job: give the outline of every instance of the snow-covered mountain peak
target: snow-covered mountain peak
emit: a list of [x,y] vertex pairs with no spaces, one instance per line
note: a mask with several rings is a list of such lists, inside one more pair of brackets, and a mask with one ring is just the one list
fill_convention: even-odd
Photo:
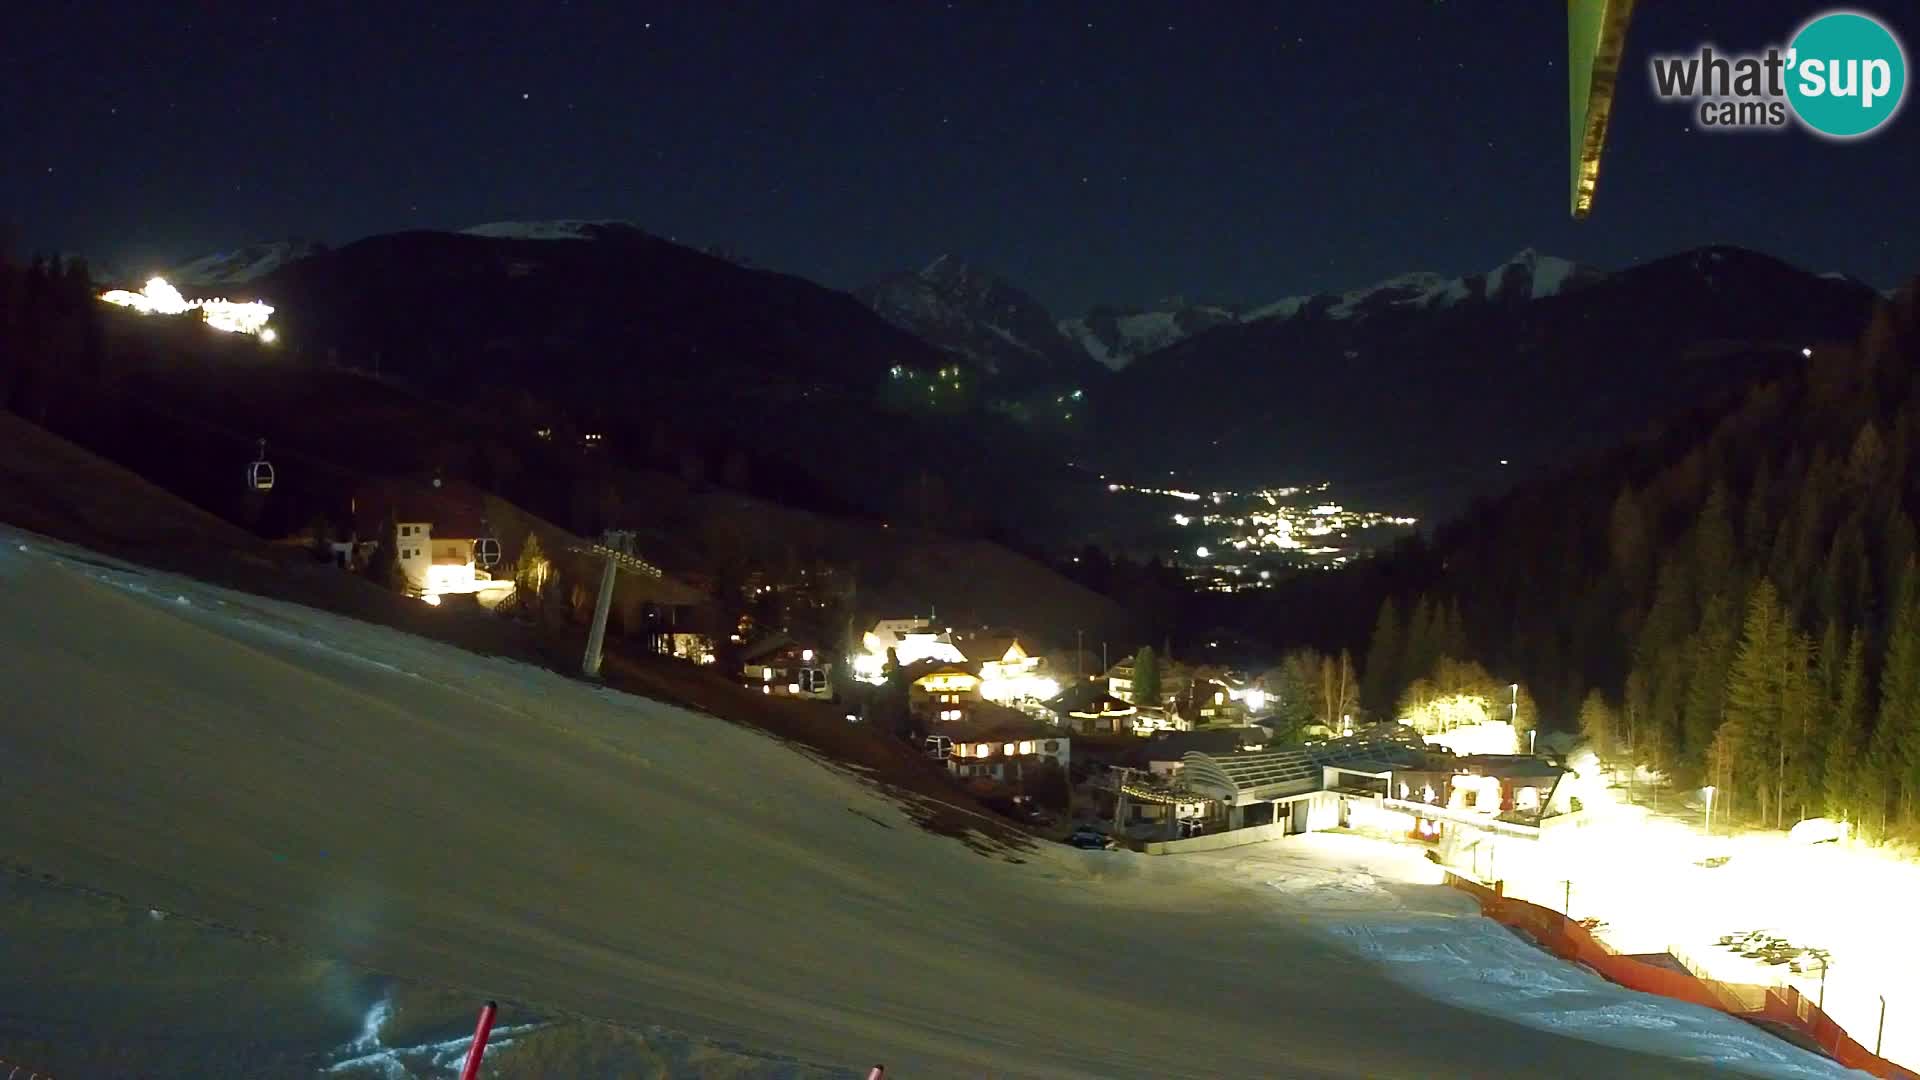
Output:
[[207,254],[169,269],[162,275],[174,284],[210,287],[244,284],[265,276],[292,262],[325,251],[325,245],[304,239],[290,238],[251,244],[235,249]]
[[1499,294],[1511,284],[1524,280],[1526,284],[1526,299],[1537,299],[1558,294],[1581,273],[1581,268],[1569,260],[1553,256],[1540,255],[1535,249],[1528,247],[1520,251],[1487,274],[1487,295],[1491,297]]
[[1529,246],[1486,273],[1449,277],[1429,272],[1402,273],[1373,284],[1339,293],[1288,297],[1249,310],[1243,321],[1316,317],[1339,320],[1370,317],[1394,310],[1440,310],[1471,301],[1523,302],[1550,296],[1599,278],[1600,274],[1563,258],[1543,255]]
[[994,274],[950,254],[942,254],[917,271],[897,273],[857,291],[856,295],[885,319],[935,345],[959,355],[987,374],[1026,378],[1042,376],[1077,382],[1084,376],[1085,355],[1055,327],[1051,314],[1035,299]]
[[935,290],[951,299],[965,296],[976,302],[984,301],[1001,293],[1012,294],[997,298],[1004,301],[1025,301],[1030,299],[992,272],[951,254],[942,254],[930,262],[917,273],[917,277]]

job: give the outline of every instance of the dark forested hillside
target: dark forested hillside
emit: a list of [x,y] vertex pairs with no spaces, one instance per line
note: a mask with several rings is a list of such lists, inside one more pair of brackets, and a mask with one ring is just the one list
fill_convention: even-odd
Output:
[[1714,783],[1747,813],[1788,823],[1799,813],[1842,813],[1871,827],[1913,822],[1920,788],[1920,577],[1915,574],[1916,517],[1920,517],[1920,382],[1920,319],[1911,287],[1878,308],[1856,347],[1821,347],[1791,370],[1693,410],[1648,437],[1477,509],[1433,538],[1372,561],[1338,586],[1349,600],[1369,592],[1382,603],[1364,685],[1370,708],[1390,711],[1407,682],[1426,671],[1412,653],[1434,651],[1435,613],[1457,610],[1465,651],[1535,690],[1547,724],[1581,725],[1688,782]]

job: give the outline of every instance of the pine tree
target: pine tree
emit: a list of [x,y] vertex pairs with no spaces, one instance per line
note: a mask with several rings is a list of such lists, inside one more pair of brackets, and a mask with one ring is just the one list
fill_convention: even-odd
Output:
[[1607,757],[1614,751],[1616,738],[1614,714],[1600,691],[1596,689],[1588,691],[1581,705],[1579,716],[1580,729],[1597,756]]
[[1651,561],[1650,531],[1640,503],[1631,487],[1623,487],[1612,504],[1609,519],[1609,549],[1614,569],[1631,597],[1643,597]]
[[1829,814],[1857,823],[1865,818],[1866,801],[1862,796],[1862,786],[1865,779],[1862,758],[1867,749],[1867,710],[1864,636],[1857,629],[1850,637],[1840,670],[1825,765],[1824,784],[1825,801]]
[[1773,515],[1771,507],[1771,470],[1769,462],[1762,458],[1751,486],[1743,517],[1741,540],[1746,551],[1765,552],[1770,548],[1773,535]]
[[1873,585],[1861,523],[1857,514],[1850,514],[1837,530],[1831,542],[1817,583],[1818,609],[1822,619],[1851,623],[1871,618],[1869,599],[1872,595]]
[[1401,672],[1404,659],[1403,640],[1398,611],[1393,599],[1390,595],[1380,605],[1366,656],[1362,682],[1362,698],[1366,707],[1383,715],[1390,710],[1401,687],[1402,677]]
[[1456,597],[1446,605],[1444,617],[1440,620],[1439,649],[1440,656],[1465,661],[1469,656],[1469,647],[1459,602]]
[[1732,595],[1736,570],[1736,547],[1728,510],[1729,498],[1723,484],[1715,483],[1696,522],[1693,537],[1693,555],[1703,597],[1718,593]]
[[1135,704],[1144,707],[1158,707],[1161,703],[1161,680],[1158,660],[1154,651],[1149,645],[1139,649],[1134,658],[1133,695]]
[[1781,789],[1783,706],[1790,661],[1789,630],[1784,626],[1773,584],[1763,579],[1753,591],[1732,663],[1725,676],[1725,724],[1733,752],[1733,765],[1742,779],[1750,785],[1764,819],[1778,803]]
[[[1776,827],[1788,825],[1785,814],[1790,810],[1802,819],[1821,802],[1825,744],[1818,736],[1822,719],[1831,707],[1816,672],[1817,646],[1805,633],[1789,631],[1783,678],[1779,740],[1779,778],[1776,782]],[[1789,617],[1784,607],[1779,613],[1784,623]]]
[[1320,712],[1316,703],[1320,658],[1313,650],[1301,650],[1287,655],[1282,661],[1270,692],[1274,694],[1273,719],[1281,734],[1280,742],[1295,738],[1300,729],[1317,722]]
[[1896,734],[1894,728],[1877,720],[1868,742],[1868,751],[1859,761],[1855,770],[1855,782],[1861,805],[1860,821],[1871,826],[1877,834],[1886,835],[1897,796],[1900,765]]
[[1830,708],[1836,708],[1841,695],[1846,655],[1844,642],[1838,621],[1829,620],[1816,654],[1817,662],[1816,682],[1824,699]]
[[1911,820],[1915,792],[1920,789],[1920,594],[1920,571],[1911,563],[1902,575],[1891,615],[1892,622],[1882,669],[1880,705],[1875,744],[1876,766],[1890,775],[1889,794],[1898,795],[1903,818]]
[[1887,459],[1886,447],[1877,426],[1870,421],[1860,429],[1849,452],[1844,473],[1844,481],[1848,490],[1857,494],[1871,490],[1881,478]]
[[1438,646],[1439,629],[1436,625],[1436,611],[1424,594],[1417,599],[1409,618],[1405,640],[1404,662],[1400,672],[1401,681],[1430,676],[1433,672],[1439,655]]
[[1620,728],[1625,740],[1625,748],[1631,761],[1641,760],[1639,731],[1650,711],[1651,695],[1645,673],[1636,669],[1629,672],[1626,680]]
[[1728,682],[1727,674],[1733,659],[1737,635],[1730,602],[1717,594],[1708,599],[1697,631],[1691,637],[1681,654],[1686,660],[1672,675],[1683,681],[1681,731],[1681,743],[1685,757],[1698,764],[1724,720]]

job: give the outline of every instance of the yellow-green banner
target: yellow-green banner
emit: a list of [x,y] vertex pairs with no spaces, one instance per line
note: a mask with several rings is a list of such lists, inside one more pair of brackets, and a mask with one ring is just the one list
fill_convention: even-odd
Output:
[[1635,0],[1568,0],[1571,170],[1571,209],[1574,219],[1584,219],[1590,211],[1628,25]]

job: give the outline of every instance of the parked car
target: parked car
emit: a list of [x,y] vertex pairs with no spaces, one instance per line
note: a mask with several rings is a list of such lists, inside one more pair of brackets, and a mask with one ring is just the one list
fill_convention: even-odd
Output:
[[1813,818],[1802,820],[1792,827],[1789,833],[1790,842],[1810,845],[1814,844],[1838,842],[1846,838],[1849,832],[1849,827],[1846,823],[1833,821],[1827,818]]
[[1077,848],[1088,849],[1111,849],[1117,846],[1106,836],[1094,828],[1083,826],[1074,831],[1068,838],[1068,843]]

